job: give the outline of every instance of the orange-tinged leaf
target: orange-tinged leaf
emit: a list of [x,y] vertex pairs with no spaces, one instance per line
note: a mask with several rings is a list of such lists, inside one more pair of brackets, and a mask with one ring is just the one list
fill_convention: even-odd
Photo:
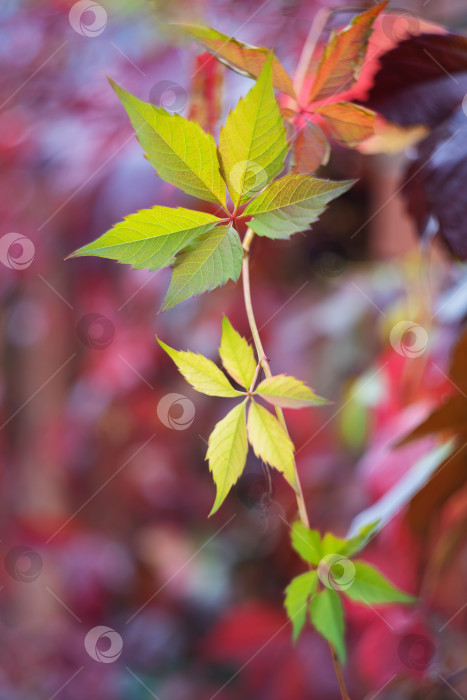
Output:
[[309,97],[309,103],[332,97],[350,88],[357,79],[364,60],[367,46],[372,30],[374,21],[389,2],[385,1],[356,16],[346,28],[332,36],[325,48],[314,79]]
[[327,163],[330,153],[330,146],[325,134],[319,126],[313,122],[307,122],[303,129],[301,129],[296,138],[293,151],[294,157],[294,161],[293,172],[302,173],[313,173],[321,165]]
[[205,131],[214,132],[221,116],[222,102],[222,94],[224,69],[220,63],[208,52],[196,56],[195,68],[191,90],[191,99],[188,119],[197,122]]
[[403,151],[407,148],[414,145],[427,136],[429,132],[428,128],[422,125],[418,125],[410,127],[405,127],[389,122],[378,116],[376,120],[374,134],[360,145],[358,150],[365,154],[375,154],[379,153],[394,154]]
[[355,104],[348,102],[339,102],[321,106],[316,109],[316,113],[320,114],[325,121],[331,135],[338,141],[347,146],[352,147],[365,140],[374,134],[376,116],[375,112]]
[[[251,77],[258,78],[271,51],[264,47],[255,47],[249,46],[235,39],[206,26],[187,24],[181,24],[180,26],[219,60],[232,69],[244,73]],[[291,79],[278,59],[274,58],[272,71],[274,87],[294,98],[295,96]]]

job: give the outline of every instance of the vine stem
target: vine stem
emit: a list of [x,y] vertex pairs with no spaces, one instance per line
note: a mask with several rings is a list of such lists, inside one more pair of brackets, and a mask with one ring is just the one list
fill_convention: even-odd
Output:
[[[248,228],[242,243],[243,251],[242,275],[244,302],[250,328],[258,357],[259,364],[263,369],[266,377],[271,377],[272,373],[270,367],[259,333],[253,309],[251,294],[249,266],[250,248],[254,235],[252,229]],[[309,528],[310,526],[301,484],[297,468],[295,457],[293,459],[293,468],[295,480],[295,490],[296,498],[300,519],[305,526]],[[336,651],[333,645],[329,641],[329,646],[342,700],[350,700],[345,684],[342,671]],[[276,411],[277,417],[288,435],[287,426],[283,412],[280,407],[276,406]]]

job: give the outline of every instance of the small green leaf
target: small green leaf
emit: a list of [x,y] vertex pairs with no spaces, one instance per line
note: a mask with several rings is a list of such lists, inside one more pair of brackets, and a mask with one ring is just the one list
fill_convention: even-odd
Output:
[[221,343],[219,351],[223,366],[236,382],[247,389],[249,389],[253,381],[256,371],[257,365],[252,347],[232,326],[228,318],[224,315],[222,325],[222,330]]
[[311,602],[310,610],[311,616],[311,622],[318,632],[327,640],[332,643],[338,655],[340,662],[344,664],[346,658],[345,637],[344,639],[345,628],[342,604],[339,595],[333,589],[325,588],[314,596]]
[[218,203],[225,209],[226,200],[225,187],[220,174],[215,142],[212,136],[205,133],[196,122],[189,121],[177,114],[171,115],[163,109],[142,101],[110,81],[113,88],[127,111],[139,141],[149,160],[161,178],[178,187],[188,194],[212,202]]
[[249,221],[249,225],[259,236],[266,236],[273,239],[288,239],[291,234],[307,229],[311,223],[315,222],[323,212],[329,202],[344,193],[353,185],[353,181],[343,181],[339,182],[317,179],[305,174],[295,174],[291,173],[274,182],[246,207],[244,214],[254,216],[253,220]]
[[295,551],[307,562],[317,566],[321,560],[323,555],[322,550],[320,533],[316,530],[308,529],[302,522],[298,521],[293,525],[291,533],[292,545]]
[[218,226],[213,230],[201,235],[190,248],[180,253],[174,264],[172,280],[162,307],[162,311],[166,311],[182,301],[225,284],[229,280],[236,280],[240,277],[243,255],[242,246],[237,232],[230,226]]
[[244,393],[236,390],[231,386],[228,380],[221,370],[210,360],[202,355],[187,351],[178,351],[170,347],[158,339],[159,344],[172,359],[185,379],[189,382],[196,391],[212,396],[227,397],[231,397],[244,396]]
[[362,561],[357,560],[353,562],[355,567],[355,577],[353,583],[348,587],[344,589],[344,593],[353,600],[368,605],[400,602],[401,603],[413,603],[417,599],[395,587],[382,573],[372,566]]
[[323,556],[330,554],[340,554],[345,557],[350,557],[365,547],[371,537],[378,527],[379,521],[374,522],[362,527],[358,533],[349,539],[339,538],[331,533],[326,533],[322,541]]
[[210,514],[215,513],[224,501],[231,488],[242,474],[245,465],[248,448],[246,425],[246,400],[229,412],[215,427],[209,438],[209,445],[206,457],[209,461],[209,467],[217,488],[216,499]]
[[268,59],[257,82],[245,97],[240,99],[237,105],[227,118],[225,126],[221,128],[219,143],[219,154],[222,172],[235,207],[247,202],[271,181],[283,168],[287,148],[286,135],[278,105],[275,99],[272,85],[271,60]]
[[254,450],[256,456],[282,473],[291,486],[295,489],[296,483],[294,469],[294,446],[288,435],[281,424],[269,411],[252,400],[249,407],[247,426],[249,440]]
[[294,578],[286,589],[285,594],[286,594],[285,603],[287,614],[292,623],[293,629],[293,640],[296,641],[305,623],[309,599],[315,593],[318,580],[317,571],[310,571]]
[[[221,62],[231,69],[243,75],[255,78],[259,76],[264,65],[271,53],[268,49],[261,47],[255,47],[247,45],[212,28],[204,26],[188,24],[181,24],[182,28],[199,42]],[[273,68],[273,81],[276,88],[295,98],[295,94],[291,80],[279,60],[274,57]]]
[[144,209],[128,216],[95,241],[81,248],[71,255],[75,257],[89,255],[117,260],[122,263],[130,264],[137,269],[158,269],[172,264],[176,254],[198,236],[212,229],[220,220],[211,214],[180,208],[174,209],[162,206],[155,206],[150,209]]
[[306,386],[303,382],[292,377],[282,374],[265,379],[260,383],[255,392],[271,404],[287,408],[300,408],[317,405],[327,404],[326,400],[314,394],[310,388]]

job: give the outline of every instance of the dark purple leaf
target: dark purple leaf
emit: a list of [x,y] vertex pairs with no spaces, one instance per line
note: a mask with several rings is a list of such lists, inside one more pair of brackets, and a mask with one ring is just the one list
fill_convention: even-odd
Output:
[[433,127],[446,119],[452,111],[463,99],[467,91],[467,37],[450,34],[422,34],[403,41],[380,59],[381,67],[374,79],[374,84],[363,104],[380,113],[389,120],[405,126],[409,126],[420,123]]
[[415,218],[421,236],[431,231],[439,234],[452,253],[462,259],[467,259],[467,231],[465,224],[467,217],[467,200],[465,196],[465,190],[467,179],[467,116],[461,105],[452,115],[433,130],[430,135],[419,144],[417,159],[411,164],[406,177],[403,192],[407,200],[409,213]]

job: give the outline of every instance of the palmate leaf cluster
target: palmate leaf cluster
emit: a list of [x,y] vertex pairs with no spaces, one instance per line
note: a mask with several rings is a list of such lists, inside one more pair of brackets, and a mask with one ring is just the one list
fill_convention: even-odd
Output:
[[267,378],[257,384],[257,364],[252,346],[233,328],[228,319],[224,316],[219,354],[224,368],[242,389],[235,389],[226,376],[213,361],[199,354],[177,351],[159,340],[161,346],[173,360],[184,377],[196,391],[212,396],[242,399],[215,427],[210,436],[207,454],[208,464],[218,491],[211,515],[217,510],[241,475],[245,466],[249,442],[256,456],[268,465],[280,471],[293,489],[297,487],[294,468],[294,446],[288,434],[277,418],[257,400],[261,399],[270,405],[297,409],[327,403],[301,381],[283,374]]
[[293,638],[297,639],[305,625],[308,616],[313,627],[334,646],[341,662],[345,663],[346,655],[344,610],[341,598],[346,597],[351,601],[371,607],[376,605],[396,603],[414,603],[415,598],[397,588],[375,567],[363,561],[353,559],[354,555],[364,548],[378,528],[378,522],[367,525],[356,535],[348,539],[339,538],[329,532],[323,536],[316,530],[309,529],[299,521],[292,526],[291,536],[293,548],[308,565],[310,570],[294,578],[286,589],[285,606],[293,628]]
[[[317,179],[305,174],[289,174],[273,182],[283,169],[288,147],[285,130],[273,87],[273,55],[269,54],[256,83],[229,114],[225,124],[221,129],[218,148],[213,138],[196,123],[139,99],[112,82],[113,87],[126,110],[147,158],[160,177],[188,194],[209,204],[215,213],[182,208],[171,208],[159,205],[131,214],[97,239],[76,251],[73,256],[96,256],[113,259],[140,269],[155,270],[171,266],[174,274],[162,308],[167,310],[184,300],[239,278],[243,255],[242,246],[234,222],[243,217],[258,235],[274,238],[288,238],[290,234],[307,229],[320,215],[330,201],[350,188],[352,181],[336,182]],[[231,202],[228,206],[226,190]]]

